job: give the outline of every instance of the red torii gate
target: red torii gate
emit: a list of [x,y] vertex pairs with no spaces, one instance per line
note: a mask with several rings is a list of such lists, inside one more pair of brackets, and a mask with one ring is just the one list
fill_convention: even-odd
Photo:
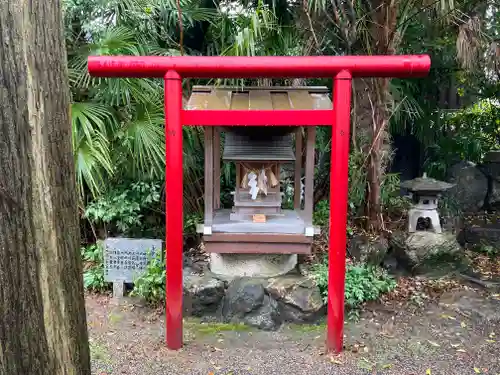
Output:
[[[182,309],[183,287],[182,269],[183,263],[183,207],[182,126],[309,126],[332,125],[332,140],[330,190],[330,198],[335,194],[336,199],[330,199],[328,309],[327,324],[327,349],[339,352],[343,349],[345,261],[347,209],[351,85],[353,77],[395,77],[399,78],[425,76],[429,72],[431,61],[428,55],[407,55],[403,56],[300,56],[228,57],[186,56],[174,57],[152,56],[92,56],[88,58],[88,70],[91,75],[105,77],[152,78],[164,78],[165,108],[166,164],[166,253],[166,347],[176,350],[182,347],[183,340]],[[334,81],[333,90],[333,110],[184,110],[182,104],[182,78],[284,78],[317,78],[332,77]]]

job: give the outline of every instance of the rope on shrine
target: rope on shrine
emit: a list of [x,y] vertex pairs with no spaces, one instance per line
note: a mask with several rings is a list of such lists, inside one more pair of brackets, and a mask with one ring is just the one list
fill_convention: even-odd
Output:
[[[250,187],[250,193],[252,196],[252,200],[261,190],[266,196],[268,189],[268,182],[271,187],[275,187],[280,183],[272,170],[274,163],[270,163],[259,168],[254,167],[249,164],[241,163],[244,171],[240,186],[244,189]],[[252,183],[250,178],[252,173],[255,175],[255,183]],[[257,189],[256,194],[251,194],[253,193],[253,189]]]

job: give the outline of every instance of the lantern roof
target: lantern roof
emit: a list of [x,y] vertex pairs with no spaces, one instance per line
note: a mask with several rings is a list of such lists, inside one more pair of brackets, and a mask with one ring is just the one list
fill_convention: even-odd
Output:
[[441,181],[427,177],[425,172],[422,177],[418,177],[412,180],[408,180],[401,183],[401,187],[405,188],[412,192],[418,193],[419,192],[443,192],[451,188],[456,185]]

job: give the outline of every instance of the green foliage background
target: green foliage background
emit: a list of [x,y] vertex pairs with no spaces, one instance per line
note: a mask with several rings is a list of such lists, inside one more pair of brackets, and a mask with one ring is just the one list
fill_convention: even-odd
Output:
[[[261,0],[250,1],[181,0],[182,42],[176,0],[63,0],[65,28],[72,101],[71,112],[74,154],[82,218],[82,242],[87,246],[81,251],[85,262],[90,265],[84,276],[87,288],[102,290],[106,288],[99,266],[102,262],[102,252],[94,242],[107,236],[164,237],[164,198],[165,154],[163,100],[163,82],[155,79],[114,79],[89,77],[85,61],[89,55],[321,55],[373,54],[378,42],[372,30],[377,6],[364,0],[345,2]],[[500,37],[499,6],[476,0],[447,1],[397,0],[397,19],[395,30],[398,40],[396,54],[431,54],[432,65],[429,77],[402,80],[393,79],[389,85],[390,101],[389,135],[402,134],[415,136],[424,147],[421,168],[433,177],[444,178],[450,165],[459,159],[480,162],[488,150],[500,148],[499,129],[500,55],[498,41]],[[203,128],[185,127],[183,131],[184,145],[184,211],[186,246],[192,245],[197,240],[196,227],[203,210]],[[363,215],[366,197],[367,143],[359,141],[366,125],[359,119],[370,118],[371,113],[357,113],[362,106],[356,102],[353,109],[352,143],[349,170],[349,219]],[[328,207],[331,131],[327,126],[317,130],[314,222],[326,227],[329,217]],[[391,288],[393,284],[377,270],[356,265],[349,267],[348,304],[354,306]],[[387,173],[382,181],[381,198],[384,213],[389,216],[405,209],[407,201],[399,196],[399,176]],[[156,294],[147,295],[149,289],[162,283],[164,273],[155,259],[148,269],[149,276],[139,280],[137,292],[154,300]],[[185,97],[193,84],[265,85],[270,82],[259,80],[185,80]],[[223,204],[229,204],[234,183],[234,168],[226,163],[221,181]],[[288,85],[331,85],[331,80],[276,80],[270,83]],[[446,108],[440,98],[444,88],[460,99],[459,108]],[[363,293],[356,289],[358,284],[364,287]]]

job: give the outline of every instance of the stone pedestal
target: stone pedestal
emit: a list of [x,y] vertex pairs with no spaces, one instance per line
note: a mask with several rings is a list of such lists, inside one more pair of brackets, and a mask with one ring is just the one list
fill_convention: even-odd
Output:
[[297,264],[297,254],[224,254],[210,253],[210,269],[213,274],[223,279],[229,280],[238,277],[247,277],[266,278],[279,276],[287,273],[294,269]]

